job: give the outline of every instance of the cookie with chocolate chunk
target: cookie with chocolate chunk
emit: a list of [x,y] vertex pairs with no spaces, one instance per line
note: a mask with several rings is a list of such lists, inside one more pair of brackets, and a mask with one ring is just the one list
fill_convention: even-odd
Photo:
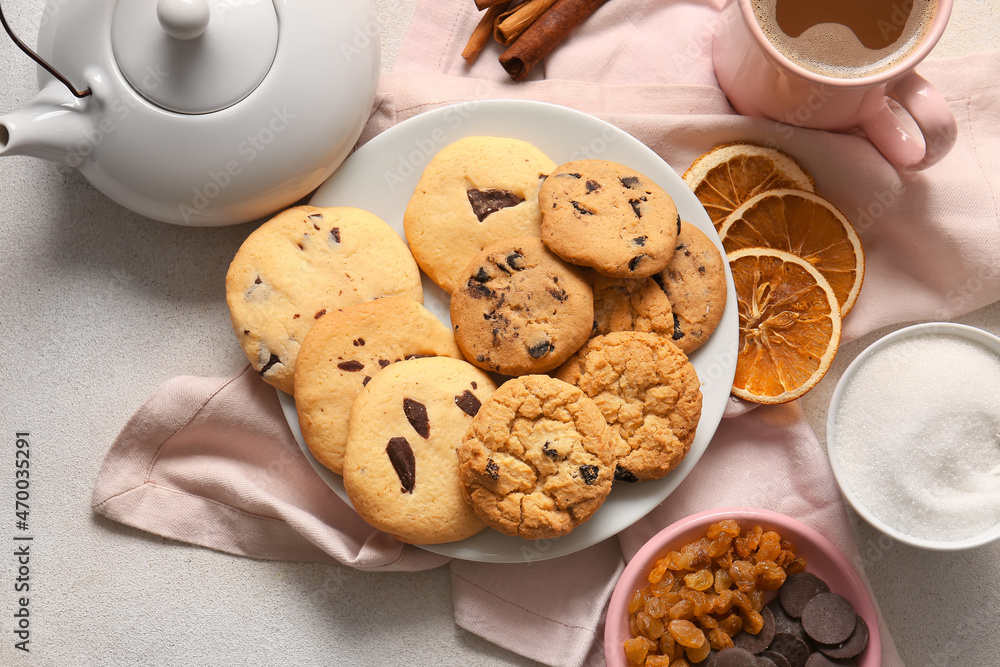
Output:
[[475,136],[461,139],[445,147],[432,158],[425,168],[404,213],[404,231],[411,249],[422,270],[446,292],[451,293],[462,283],[462,272],[473,257],[494,242],[515,237],[540,235],[540,219],[537,195],[541,182],[556,165],[545,154],[527,142],[508,138]]
[[404,542],[415,544],[433,544],[463,540],[483,530],[485,526],[465,500],[460,486],[456,451],[476,414],[496,388],[488,374],[464,361],[441,357],[408,360],[392,364],[373,378],[358,395],[351,410],[350,426],[343,471],[345,490],[357,513],[370,524]]
[[402,296],[422,303],[423,293],[418,267],[402,239],[391,227],[372,213],[352,207],[323,208],[300,206],[283,211],[254,230],[244,241],[232,260],[226,278],[226,296],[233,328],[244,352],[264,381],[288,393],[293,393],[294,368],[299,349],[310,328],[328,311],[386,296]]
[[315,458],[332,471],[341,473],[348,434],[351,406],[364,386],[389,364],[409,358],[435,356],[462,358],[451,331],[417,301],[401,297],[388,297],[328,312],[317,321],[303,341],[295,371],[295,403],[303,440]]
[[680,221],[675,203],[669,194],[645,175],[621,164],[598,160],[578,160],[562,164],[550,174],[539,190],[539,206],[542,217],[541,230],[543,241],[558,255],[568,262],[591,267],[607,276],[632,279],[650,276],[666,268],[673,254]]
[[545,375],[528,375],[508,380],[483,404],[458,450],[459,476],[465,496],[479,517],[492,527],[505,534],[530,539],[552,538],[567,534],[590,517],[604,502],[612,486],[613,458],[610,448],[608,427],[597,406],[576,387]]
[[721,320],[727,300],[727,288],[724,259],[720,251],[707,235],[691,223],[683,220],[673,256],[667,268],[654,277],[662,287],[671,304],[674,322],[671,338],[673,342],[688,355],[706,342]]
[[663,478],[682,461],[693,442],[702,407],[702,394],[697,373],[685,354],[666,337],[650,333],[621,331],[593,338],[556,371],[555,377],[577,386],[596,403],[611,428],[613,452],[616,458],[615,478],[624,482]]
[[462,283],[451,296],[450,313],[457,343],[468,360],[481,368],[507,375],[545,372],[561,364],[587,340],[593,324],[593,297],[591,288],[579,269],[562,261],[547,248],[539,238],[518,238],[496,243],[475,257],[462,273]]

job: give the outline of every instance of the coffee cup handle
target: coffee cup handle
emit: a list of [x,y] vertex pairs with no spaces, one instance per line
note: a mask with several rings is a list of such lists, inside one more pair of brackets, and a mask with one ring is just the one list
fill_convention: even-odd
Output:
[[890,162],[902,170],[915,171],[926,169],[941,160],[953,147],[957,139],[957,122],[946,100],[928,81],[915,72],[911,73],[887,92],[888,96],[897,101],[911,116],[923,136],[923,144],[909,132],[895,112],[885,103],[872,115],[860,123],[860,127],[872,142]]

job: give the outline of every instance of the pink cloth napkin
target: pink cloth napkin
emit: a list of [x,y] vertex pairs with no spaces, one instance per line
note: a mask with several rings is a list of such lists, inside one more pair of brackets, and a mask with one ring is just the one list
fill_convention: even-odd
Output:
[[[601,664],[603,612],[618,574],[640,545],[659,529],[688,514],[714,507],[740,505],[773,509],[799,519],[826,534],[864,572],[846,512],[822,448],[796,404],[751,409],[734,399],[703,459],[666,502],[615,538],[561,559],[507,566],[452,560],[398,542],[368,527],[322,482],[302,456],[285,423],[274,391],[247,368],[229,378],[178,378],[163,385],[128,422],[107,455],[94,488],[93,509],[110,518],[153,533],[234,554],[259,558],[343,563],[363,569],[416,570],[447,565],[451,570],[456,623],[511,650],[550,665]],[[471,68],[458,55],[479,16],[469,0],[424,0],[419,6],[393,73],[386,75],[362,142],[397,122],[444,103],[491,98],[526,98],[558,103],[597,115],[638,137],[681,173],[700,154],[720,143],[742,140],[772,142],[799,158],[816,179],[818,190],[853,219],[864,242],[868,271],[861,297],[845,323],[845,341],[895,322],[953,318],[1000,299],[997,263],[1000,249],[1000,52],[922,64],[920,71],[943,92],[958,120],[960,135],[953,153],[924,174],[897,174],[863,137],[810,131],[735,115],[715,82],[709,54],[722,0],[671,2],[620,0],[603,5],[523,83],[513,84],[496,61],[497,49],[489,48]],[[883,623],[883,666],[903,665]]]

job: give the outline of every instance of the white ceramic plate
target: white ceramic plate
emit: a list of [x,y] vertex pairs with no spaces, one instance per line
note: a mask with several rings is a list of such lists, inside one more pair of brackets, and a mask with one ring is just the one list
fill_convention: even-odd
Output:
[[[444,146],[466,136],[498,136],[522,139],[535,145],[557,163],[590,157],[623,163],[648,175],[673,197],[682,218],[704,230],[722,248],[709,217],[693,193],[672,168],[644,144],[618,128],[586,114],[555,105],[529,101],[491,100],[448,106],[410,118],[380,134],[351,155],[313,197],[310,203],[319,206],[355,206],[375,213],[404,237],[402,216],[426,163]],[[692,448],[681,464],[664,479],[636,484],[616,484],[604,506],[588,521],[563,538],[531,541],[509,537],[490,529],[460,542],[425,546],[426,550],[461,559],[488,562],[521,562],[546,559],[573,553],[613,536],[650,512],[678,486],[704,452],[717,428],[729,396],[735,372],[738,320],[733,282],[727,265],[728,298],[722,321],[707,343],[690,357],[702,381],[703,411]],[[314,459],[301,438],[293,398],[279,391],[282,408],[301,449],[318,473],[341,498],[348,501],[341,478]],[[424,277],[425,305],[450,327],[448,295]]]

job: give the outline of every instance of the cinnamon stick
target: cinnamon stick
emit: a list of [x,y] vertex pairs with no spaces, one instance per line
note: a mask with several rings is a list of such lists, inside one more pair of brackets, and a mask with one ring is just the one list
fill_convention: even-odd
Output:
[[475,4],[480,11],[484,10],[496,5],[505,4],[509,0],[475,0]]
[[509,46],[535,21],[557,1],[555,0],[529,0],[513,8],[509,8],[498,17],[494,25],[494,37],[496,41],[505,46]]
[[521,81],[546,56],[569,35],[568,34],[607,0],[558,0],[498,57],[501,64],[514,81]]
[[470,65],[475,61],[493,33],[496,22],[505,9],[507,0],[502,2],[488,7],[471,35],[465,48],[462,53],[463,59]]

